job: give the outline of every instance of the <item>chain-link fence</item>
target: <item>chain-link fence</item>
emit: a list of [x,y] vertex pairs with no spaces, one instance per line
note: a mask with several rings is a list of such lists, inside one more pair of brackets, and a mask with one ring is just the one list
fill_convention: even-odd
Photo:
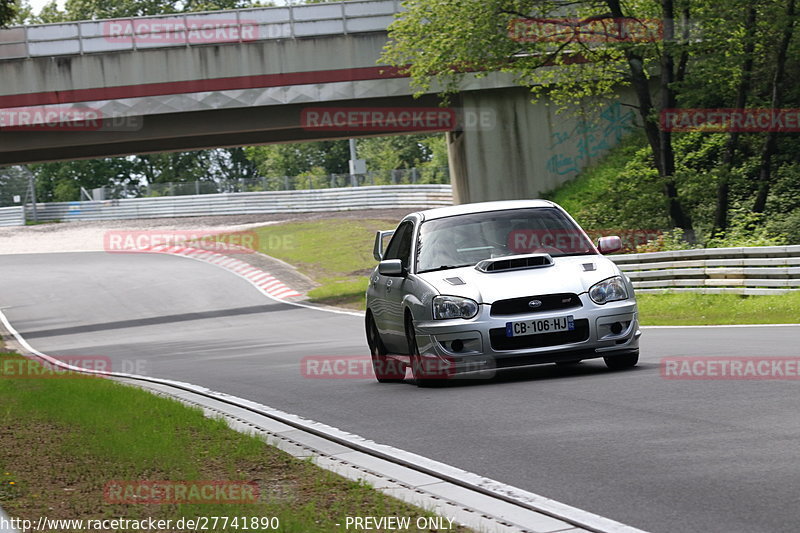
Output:
[[29,201],[28,196],[30,194],[29,185],[29,176],[23,167],[8,167],[6,168],[0,168],[0,207],[5,207],[20,206]]
[[[215,180],[211,179],[200,181],[156,183],[142,186],[134,184],[112,185],[82,192],[79,200],[106,200],[141,197],[183,196],[225,193],[323,189],[380,185],[450,184],[448,167],[424,168],[373,171],[358,175],[342,174],[290,176],[235,180]],[[19,206],[30,202],[30,172],[23,166],[0,168],[0,207]]]
[[[225,193],[294,190],[306,190],[375,185],[432,184],[450,184],[449,169],[445,168],[420,168],[374,171],[359,175],[342,174],[269,177],[247,180],[225,181],[205,181],[158,183],[148,185],[143,189],[143,197],[195,195]],[[107,197],[112,199],[114,191],[108,190]]]

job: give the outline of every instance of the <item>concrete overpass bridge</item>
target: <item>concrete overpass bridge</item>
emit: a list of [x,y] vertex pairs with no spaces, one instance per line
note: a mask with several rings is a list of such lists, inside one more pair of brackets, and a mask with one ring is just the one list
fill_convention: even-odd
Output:
[[454,101],[454,112],[435,112],[440,100],[433,92],[415,100],[408,80],[395,69],[378,64],[387,36],[386,29],[400,9],[398,0],[370,0],[18,27],[0,31],[0,165],[257,144],[331,139],[420,131],[448,131],[451,173],[456,202],[533,197],[560,184],[617,142],[634,116],[619,104],[608,107],[596,123],[584,124],[559,116],[545,103],[530,105],[528,91],[515,85],[511,76],[494,73],[485,78],[467,77]]

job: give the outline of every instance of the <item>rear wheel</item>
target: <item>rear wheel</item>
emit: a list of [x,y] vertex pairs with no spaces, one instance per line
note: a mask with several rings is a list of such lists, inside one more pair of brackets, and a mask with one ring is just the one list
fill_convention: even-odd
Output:
[[402,363],[393,358],[387,357],[387,351],[383,344],[371,313],[367,313],[365,325],[367,339],[371,354],[372,365],[377,381],[381,383],[391,383],[403,381],[405,374],[405,368]]
[[607,357],[604,357],[605,363],[609,369],[616,370],[624,369],[633,367],[637,365],[639,357],[639,352],[637,351],[632,353]]

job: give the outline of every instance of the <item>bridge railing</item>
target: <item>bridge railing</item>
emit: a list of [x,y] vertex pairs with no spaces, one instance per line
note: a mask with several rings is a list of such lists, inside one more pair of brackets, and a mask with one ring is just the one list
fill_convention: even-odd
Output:
[[25,26],[0,29],[0,60],[47,56],[74,55],[171,47],[184,47],[281,39],[289,39],[330,35],[384,31],[393,20],[395,14],[401,12],[400,0],[356,0],[344,2],[178,14]]
[[660,292],[690,292],[710,294],[728,293],[751,295],[776,294],[800,289],[800,244],[791,246],[749,247],[699,249],[609,256],[631,280],[637,293]]

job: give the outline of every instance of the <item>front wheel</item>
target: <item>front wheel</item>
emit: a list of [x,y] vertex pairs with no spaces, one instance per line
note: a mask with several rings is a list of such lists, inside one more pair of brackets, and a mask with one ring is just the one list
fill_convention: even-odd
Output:
[[376,379],[380,383],[392,383],[404,381],[405,373],[405,369],[404,365],[395,359],[387,357],[387,351],[381,339],[373,318],[372,314],[368,313],[366,317],[366,331],[367,339],[371,354],[372,365]]
[[409,313],[406,317],[405,327],[408,349],[410,356],[410,363],[415,384],[419,387],[429,387],[440,386],[444,384],[445,380],[438,377],[436,372],[431,373],[429,368],[427,368],[419,352],[412,316]]
[[632,353],[607,357],[604,357],[605,363],[609,369],[616,370],[624,369],[633,367],[637,365],[639,357],[639,352],[637,351]]

